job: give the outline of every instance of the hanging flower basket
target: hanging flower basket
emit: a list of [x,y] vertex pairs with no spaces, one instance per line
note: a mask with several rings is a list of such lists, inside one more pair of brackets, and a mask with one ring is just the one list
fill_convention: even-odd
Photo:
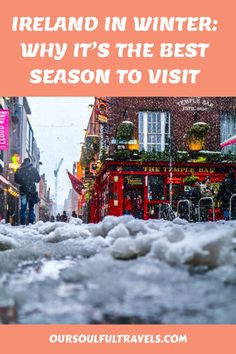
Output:
[[138,140],[133,140],[132,142],[131,140],[131,144],[129,141],[127,148],[129,148],[127,149],[131,151],[138,150],[139,150],[139,145],[137,141]]
[[203,146],[203,138],[202,140],[198,140],[194,139],[196,140],[189,140],[188,145],[188,146],[191,151],[198,151],[202,150]]
[[191,128],[187,131],[187,136],[189,149],[192,151],[200,151],[203,147],[204,143],[204,139],[206,136],[209,130],[209,126],[207,123],[203,122],[197,122],[199,123],[194,123]]
[[131,155],[130,156],[130,151],[126,150],[119,150],[121,151],[116,151],[114,155],[114,159],[120,161],[129,160]]
[[201,140],[205,138],[209,130],[209,125],[207,123],[203,122],[196,122],[198,123],[194,123],[191,128],[187,131],[187,137],[190,139],[194,138],[197,139]]
[[198,182],[199,178],[199,177],[192,175],[185,177],[183,180],[184,183],[187,184],[192,185],[196,183],[197,180]]
[[116,136],[116,140],[119,142],[122,141],[128,143],[128,141],[132,139],[133,138],[134,130],[134,126],[132,122],[128,121],[123,121],[118,127]]

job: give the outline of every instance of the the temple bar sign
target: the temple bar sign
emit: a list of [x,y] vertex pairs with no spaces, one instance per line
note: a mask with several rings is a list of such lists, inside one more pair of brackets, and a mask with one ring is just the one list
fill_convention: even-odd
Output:
[[199,97],[189,97],[191,98],[186,98],[181,100],[177,102],[177,105],[184,111],[206,111],[214,108],[214,104],[208,99],[203,98]]
[[[201,167],[195,166],[197,167],[174,167],[172,168],[172,172],[183,173],[187,173],[185,172],[196,173],[215,173],[215,169],[213,168]],[[144,167],[144,172],[170,172],[170,167],[160,166],[156,167],[150,166],[146,166],[148,167]]]

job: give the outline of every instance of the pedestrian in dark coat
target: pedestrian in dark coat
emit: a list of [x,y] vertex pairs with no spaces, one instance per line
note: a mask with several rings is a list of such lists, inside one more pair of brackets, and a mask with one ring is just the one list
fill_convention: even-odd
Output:
[[143,201],[141,195],[138,195],[138,196],[135,203],[135,217],[141,219],[142,219],[143,209]]
[[50,220],[50,222],[55,222],[55,218],[54,215],[51,215]]
[[78,217],[75,211],[76,210],[72,211],[72,215],[70,215],[74,218],[77,218]]
[[21,204],[20,215],[20,222],[23,226],[26,222],[26,214],[27,204],[29,209],[28,220],[29,223],[33,223],[35,219],[34,210],[34,205],[39,201],[35,183],[40,183],[40,176],[36,168],[34,167],[29,158],[25,158],[23,163],[22,163],[20,168],[16,171],[15,176],[15,182],[20,185],[20,200]]
[[65,222],[67,222],[68,218],[66,212],[67,211],[63,211],[63,213],[60,218],[60,221]]
[[194,205],[198,205],[198,203],[201,197],[201,189],[199,181],[196,181],[194,185],[191,189],[190,194],[190,198],[192,202]]
[[217,196],[217,200],[221,202],[221,207],[223,211],[224,218],[227,220],[229,219],[229,215],[230,199],[232,195],[236,193],[236,183],[234,173],[231,171],[225,178],[220,186]]
[[[198,219],[198,205],[199,201],[201,198],[201,187],[199,181],[197,180],[194,185],[191,189],[190,193],[191,209],[192,217],[193,221],[197,221]],[[188,214],[188,211],[187,212]]]

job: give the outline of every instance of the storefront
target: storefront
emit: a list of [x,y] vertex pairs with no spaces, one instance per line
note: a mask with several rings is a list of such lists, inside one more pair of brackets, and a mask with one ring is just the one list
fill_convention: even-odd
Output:
[[0,175],[0,222],[3,218],[4,219],[8,222],[14,225],[18,223],[19,207],[19,192],[17,188],[9,181],[4,177],[5,176]]
[[172,176],[171,178],[169,162],[146,162],[130,161],[126,162],[114,161],[107,161],[104,165],[99,174],[96,176],[90,202],[91,213],[90,222],[97,222],[103,219],[107,215],[112,215],[119,216],[125,214],[125,202],[128,195],[130,197],[132,206],[131,214],[146,219],[159,217],[159,210],[160,204],[170,203],[170,184],[172,180],[172,188],[173,208],[175,209],[179,200],[185,197],[191,187],[191,183],[187,181],[189,177],[193,176],[201,182],[209,175],[212,187],[216,196],[220,184],[226,175],[231,170],[236,171],[236,164],[230,163],[214,163],[174,162],[172,168]]

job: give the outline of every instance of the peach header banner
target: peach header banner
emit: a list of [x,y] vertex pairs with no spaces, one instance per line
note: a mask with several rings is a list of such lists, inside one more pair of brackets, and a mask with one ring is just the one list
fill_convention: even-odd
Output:
[[81,2],[70,0],[65,2],[41,0],[39,6],[28,0],[4,2],[0,12],[1,57],[0,75],[1,79],[1,95],[8,96],[167,96],[235,96],[235,47],[234,43],[235,21],[234,0],[226,0],[221,2],[200,0],[192,4],[187,0],[158,2],[154,0],[148,0],[144,2],[120,1],[112,3],[108,0]]

